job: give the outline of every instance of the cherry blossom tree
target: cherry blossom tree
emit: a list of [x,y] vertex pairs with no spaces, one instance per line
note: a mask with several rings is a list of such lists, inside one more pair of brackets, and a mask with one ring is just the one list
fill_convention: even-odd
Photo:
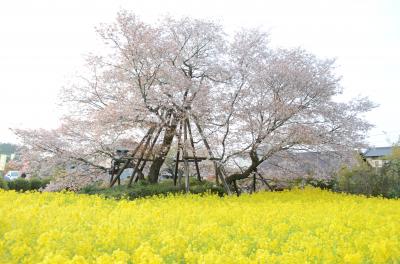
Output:
[[225,34],[222,27],[215,22],[188,18],[176,19],[168,17],[153,25],[145,23],[132,13],[123,10],[118,15],[115,23],[101,26],[96,30],[105,45],[104,53],[88,55],[86,71],[77,76],[63,91],[63,103],[67,110],[61,127],[53,131],[35,130],[15,130],[29,149],[42,152],[42,156],[64,162],[71,161],[84,164],[100,172],[107,172],[107,160],[114,157],[113,151],[118,145],[131,149],[141,147],[140,142],[155,135],[152,151],[152,162],[148,169],[148,180],[153,183],[157,182],[159,173],[173,142],[178,141],[183,130],[188,132],[193,140],[191,146],[185,138],[183,151],[198,149],[212,159],[216,175],[227,187],[239,180],[248,178],[265,161],[283,151],[323,150],[336,151],[347,151],[362,146],[366,131],[371,127],[361,116],[374,106],[368,99],[363,98],[341,103],[336,98],[342,91],[339,78],[335,73],[335,61],[328,59],[321,59],[301,49],[275,49],[270,47],[268,34],[254,29],[240,31],[231,38]]

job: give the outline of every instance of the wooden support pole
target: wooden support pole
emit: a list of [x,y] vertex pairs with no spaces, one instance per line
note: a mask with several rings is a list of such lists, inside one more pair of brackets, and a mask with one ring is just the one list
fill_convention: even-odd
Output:
[[109,184],[110,183],[113,181],[114,176],[114,172],[111,172],[110,180]]
[[[181,145],[181,141],[182,125],[182,121],[180,121],[179,124],[179,130],[177,136],[178,136],[177,147],[176,160],[175,165],[174,178],[173,176],[174,186],[178,185],[177,184],[177,181],[179,165],[179,161]],[[179,178],[179,185],[181,184],[181,180]]]
[[151,131],[155,129],[153,128],[154,127],[150,128],[144,137],[142,138],[140,142],[131,155],[131,157],[127,158],[123,166],[120,166],[119,170],[117,174],[113,180],[111,182],[109,187],[112,187],[117,181],[117,179],[120,183],[120,176],[125,169],[127,168],[131,161],[145,141],[151,132]]
[[191,127],[189,119],[186,119],[186,123],[187,129],[189,133],[190,142],[192,149],[193,156],[194,158],[195,166],[197,174],[197,180],[201,182],[201,177],[198,162],[196,156],[196,152],[194,144],[194,142],[192,134]]
[[111,170],[110,183],[109,183],[110,185],[112,181],[113,181],[115,173],[115,162],[113,159],[112,163],[112,167],[111,168],[112,172]]
[[183,151],[184,168],[185,174],[185,192],[188,193],[189,191],[189,164],[187,159],[188,159],[187,145],[188,143],[187,131],[187,127],[185,123],[186,122],[186,118],[183,122],[184,122],[183,126],[184,130],[184,134]]
[[114,178],[111,182],[109,187],[111,187],[117,182],[120,177],[120,176],[122,173],[128,166],[131,161],[131,159],[127,159],[122,167],[120,167],[118,172]]
[[160,127],[157,132],[150,146],[150,148],[146,155],[140,168],[139,169],[140,172],[142,172],[146,164],[146,163],[149,159],[155,145],[161,132],[163,128],[164,127]]
[[[195,121],[195,124],[198,130],[204,144],[208,152],[209,157],[212,159],[214,159],[214,156],[206,138],[204,134],[203,130],[197,120],[194,117]],[[219,175],[219,171],[218,166],[215,160],[213,160],[213,162],[216,178],[217,184],[219,184],[218,179]]]
[[253,177],[252,188],[253,192],[256,192],[256,173],[253,173]]
[[150,132],[145,144],[140,153],[139,158],[134,168],[131,176],[128,183],[129,188],[132,184],[132,182],[136,181],[137,175],[136,173],[144,157],[144,155],[151,141],[152,134],[154,133],[155,127],[152,127],[151,132]]
[[[194,122],[198,130],[204,144],[208,152],[210,158],[213,159],[214,159],[214,156],[202,129],[198,121],[195,116],[193,116]],[[231,193],[230,189],[226,181],[222,171],[220,170],[216,161],[215,160],[213,160],[215,172],[216,172],[216,176],[217,178],[220,177],[224,187],[228,194],[230,195]]]
[[236,180],[234,181],[233,182],[234,189],[238,197],[240,196],[240,192],[238,188]]
[[258,176],[259,176],[261,180],[270,190],[271,191],[273,191],[273,189],[266,179],[257,171],[258,172],[256,172]]
[[225,179],[226,178],[225,174],[226,175],[224,168],[221,166],[222,167],[218,167],[218,173],[219,171],[221,178],[222,183],[223,181],[223,186],[224,186],[228,194],[231,195],[232,193]]

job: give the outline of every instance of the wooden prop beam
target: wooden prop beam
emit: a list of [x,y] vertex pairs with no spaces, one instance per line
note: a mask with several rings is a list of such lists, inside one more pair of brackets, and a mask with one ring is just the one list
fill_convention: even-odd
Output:
[[[210,159],[214,159],[214,156],[209,144],[204,134],[204,132],[195,116],[193,116],[194,122],[198,130],[204,144],[208,152]],[[228,194],[230,195],[231,193],[230,189],[226,181],[222,171],[220,170],[218,165],[216,161],[214,160],[213,162],[216,175],[216,178],[220,177],[221,180]]]
[[253,173],[253,176],[252,189],[253,192],[256,192],[256,173]]
[[109,183],[110,185],[113,180],[115,173],[114,168],[115,164],[114,166],[114,160],[113,162],[112,169],[110,179],[110,183]]
[[183,122],[184,133],[183,152],[184,167],[185,177],[185,192],[188,193],[189,191],[189,164],[187,160],[188,155],[187,150],[188,139],[187,136],[187,127],[185,123],[186,122],[186,118]]
[[134,168],[131,176],[129,180],[128,186],[129,188],[132,184],[133,180],[136,181],[137,175],[136,173],[138,169],[148,147],[151,141],[152,134],[154,133],[155,127],[152,127],[151,131],[148,136],[145,144],[140,153],[140,157],[136,164]]
[[192,147],[192,151],[194,159],[196,171],[197,173],[197,180],[201,182],[201,177],[198,162],[196,156],[196,152],[194,144],[194,142],[193,138],[190,124],[189,119],[186,119],[186,124],[189,135],[191,147]]
[[[177,151],[175,165],[174,178],[173,176],[174,186],[178,185],[177,184],[177,180],[179,164],[180,151],[181,145],[181,140],[182,126],[182,122],[180,122],[179,127],[178,135]],[[179,180],[179,186],[181,183],[180,178]]]
[[150,159],[150,154],[151,156],[154,147],[163,128],[164,127],[160,127],[155,136],[148,152],[147,152],[146,156],[143,160],[143,162],[140,168],[139,169],[140,172],[142,172],[145,166],[147,161],[151,161],[154,159]]
[[119,168],[119,170],[115,177],[111,182],[109,187],[111,187],[118,181],[116,180],[120,180],[120,177],[123,171],[126,169],[133,159],[133,158],[136,154],[147,138],[154,129],[154,127],[151,127],[135,149],[130,157],[127,158],[123,166]]
[[271,191],[273,191],[273,189],[266,179],[257,171],[258,172],[256,172],[258,176],[259,176],[261,180],[270,190]]

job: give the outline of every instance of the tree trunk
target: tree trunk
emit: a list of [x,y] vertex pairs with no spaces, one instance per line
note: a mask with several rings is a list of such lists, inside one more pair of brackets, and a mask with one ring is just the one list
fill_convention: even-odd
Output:
[[253,164],[242,173],[235,173],[230,175],[226,178],[226,182],[229,184],[231,184],[235,181],[236,181],[248,178],[254,171],[257,167],[260,164]]
[[160,153],[156,156],[155,157],[150,168],[149,172],[148,179],[150,183],[157,183],[160,172],[160,170],[165,160],[165,158],[169,151],[171,146],[171,144],[175,135],[176,127],[176,123],[174,120],[172,125],[166,127]]
[[259,159],[256,153],[256,151],[251,151],[250,153],[250,157],[252,162],[250,166],[244,171],[240,173],[235,173],[230,175],[226,178],[226,182],[229,184],[231,184],[235,181],[245,179],[249,177],[252,173],[257,171],[257,167],[266,159]]

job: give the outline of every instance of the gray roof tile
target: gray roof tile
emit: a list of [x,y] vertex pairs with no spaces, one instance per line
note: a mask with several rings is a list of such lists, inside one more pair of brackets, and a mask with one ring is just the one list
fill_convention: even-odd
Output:
[[368,149],[364,152],[364,156],[367,157],[378,157],[390,155],[392,151],[392,147],[375,147],[377,148],[372,148]]

